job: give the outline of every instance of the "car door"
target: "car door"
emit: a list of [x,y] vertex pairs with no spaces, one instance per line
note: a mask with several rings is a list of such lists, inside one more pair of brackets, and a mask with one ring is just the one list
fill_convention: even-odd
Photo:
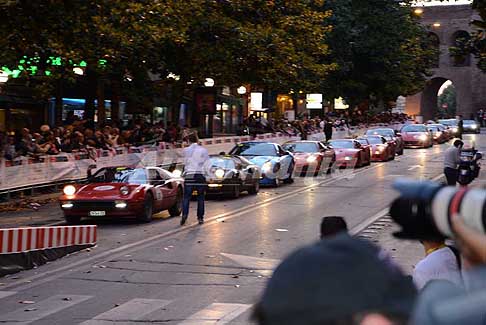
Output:
[[276,145],[276,149],[279,157],[281,158],[279,159],[281,168],[280,169],[278,175],[279,178],[282,179],[286,178],[289,174],[289,169],[293,161],[293,160],[292,156],[287,153],[280,145]]
[[147,174],[149,182],[153,186],[154,198],[154,206],[158,211],[163,210],[171,206],[171,200],[173,196],[173,187],[171,183],[166,183],[167,179],[164,174],[160,173],[157,168],[147,168]]

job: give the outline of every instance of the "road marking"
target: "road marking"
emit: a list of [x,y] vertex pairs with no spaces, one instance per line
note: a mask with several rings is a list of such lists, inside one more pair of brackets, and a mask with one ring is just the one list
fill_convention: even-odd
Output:
[[132,321],[136,321],[153,312],[171,303],[171,300],[150,299],[136,298],[127,302],[104,313],[98,315],[92,319],[81,323],[81,325],[107,325],[112,324],[115,322],[124,322],[128,323]]
[[0,291],[0,299],[16,294],[18,292],[10,291]]
[[[26,290],[60,277],[71,272],[77,267],[84,266],[91,261],[107,257],[114,259],[122,256],[130,252],[130,249],[142,249],[153,245],[155,241],[196,228],[207,227],[213,224],[220,222],[222,218],[228,220],[244,215],[269,205],[303,193],[308,192],[317,187],[331,184],[349,177],[350,176],[346,174],[339,177],[324,180],[290,192],[266,199],[251,208],[245,207],[240,208],[211,217],[206,219],[206,222],[202,227],[196,223],[183,227],[179,227],[169,231],[109,250],[55,269],[31,276],[4,286],[5,290],[16,286],[17,291]],[[354,175],[358,175],[379,167],[384,165],[384,162],[373,166],[364,168],[354,172]],[[41,278],[44,278],[38,281],[34,281]],[[105,263],[108,261],[103,261],[100,263]]]
[[213,303],[204,309],[199,311],[188,318],[184,321],[178,324],[181,325],[204,325],[223,324],[227,324],[242,314],[249,309],[253,305],[247,304],[239,304],[217,303]]
[[[68,308],[72,307],[89,299],[93,296],[75,295],[55,295],[37,303],[28,305],[28,307],[23,307],[9,313],[4,314],[0,316],[0,323],[11,322],[17,324],[28,324],[40,320],[40,319]],[[28,311],[25,309],[31,309]]]
[[406,170],[410,171],[418,168],[422,168],[424,166],[420,165],[413,165]]
[[226,253],[219,253],[223,256],[237,263],[238,264],[254,270],[256,272],[262,275],[267,276],[271,275],[273,271],[280,262],[280,260],[274,259],[261,258],[243,255],[230,254]]

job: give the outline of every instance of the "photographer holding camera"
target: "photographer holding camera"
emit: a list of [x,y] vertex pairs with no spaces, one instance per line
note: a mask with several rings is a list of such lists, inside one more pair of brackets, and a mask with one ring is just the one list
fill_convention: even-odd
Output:
[[464,144],[461,140],[455,140],[452,146],[448,148],[445,152],[444,157],[444,173],[446,177],[447,181],[447,185],[455,186],[457,181],[458,175],[458,166],[460,162],[460,158],[461,150]]
[[419,296],[412,319],[412,324],[485,324],[486,318],[486,190],[480,189],[457,188],[450,186],[444,186],[431,182],[422,182],[399,180],[394,183],[394,188],[400,191],[401,196],[393,202],[390,211],[391,217],[402,227],[401,231],[393,234],[397,237],[425,241],[450,238],[454,240],[460,251],[464,267],[463,278],[464,287],[449,281],[439,280],[431,281],[424,287]]

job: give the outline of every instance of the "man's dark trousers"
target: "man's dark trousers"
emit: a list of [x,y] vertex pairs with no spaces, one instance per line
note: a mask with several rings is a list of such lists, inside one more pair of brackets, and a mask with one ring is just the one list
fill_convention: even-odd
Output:
[[447,181],[447,185],[454,186],[455,186],[457,181],[458,175],[458,171],[459,170],[448,167],[444,168],[444,173],[446,177]]
[[189,206],[193,191],[197,191],[197,214],[198,220],[203,220],[205,211],[205,202],[206,180],[204,175],[200,174],[193,174],[185,176],[183,205],[182,218],[187,218],[189,211]]

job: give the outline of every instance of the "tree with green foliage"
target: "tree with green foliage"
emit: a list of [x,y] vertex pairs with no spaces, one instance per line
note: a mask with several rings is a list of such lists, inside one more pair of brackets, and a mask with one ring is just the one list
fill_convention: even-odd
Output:
[[444,118],[452,117],[456,115],[456,110],[457,106],[456,99],[456,92],[454,87],[455,86],[451,85],[444,89],[441,95],[438,96],[438,101],[437,103],[438,107],[439,117]]

